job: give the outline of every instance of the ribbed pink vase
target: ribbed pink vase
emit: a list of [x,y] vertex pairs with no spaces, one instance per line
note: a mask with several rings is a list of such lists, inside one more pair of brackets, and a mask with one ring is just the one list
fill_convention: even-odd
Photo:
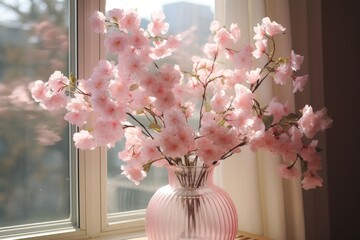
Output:
[[148,240],[231,240],[235,239],[238,225],[236,209],[230,197],[224,190],[213,183],[213,172],[215,165],[207,167],[167,166],[169,184],[161,188],[154,194],[149,203],[146,213],[146,232]]

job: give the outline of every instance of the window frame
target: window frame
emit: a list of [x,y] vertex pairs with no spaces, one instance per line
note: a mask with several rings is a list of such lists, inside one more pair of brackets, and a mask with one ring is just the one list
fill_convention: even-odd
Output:
[[[92,236],[112,234],[126,235],[129,233],[136,236],[145,236],[144,228],[145,222],[144,218],[145,212],[144,210],[135,211],[131,213],[121,214],[107,214],[107,170],[106,147],[98,147],[98,149],[82,151],[79,152],[79,160],[80,200],[80,229],[86,229],[87,235]],[[91,75],[93,67],[97,65],[99,60],[105,56],[105,52],[102,46],[103,35],[93,33],[89,27],[88,20],[92,13],[97,10],[104,11],[106,0],[78,0],[78,40],[79,44],[78,51],[79,56],[78,67],[79,71],[78,77],[83,78]],[[86,49],[99,49],[99,51],[86,51]]]

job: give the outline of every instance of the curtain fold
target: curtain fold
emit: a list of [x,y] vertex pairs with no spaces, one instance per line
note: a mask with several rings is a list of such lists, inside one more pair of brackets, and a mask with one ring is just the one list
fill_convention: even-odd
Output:
[[[277,167],[281,161],[280,157],[264,151],[252,152],[248,147],[243,147],[241,153],[235,155],[223,162],[220,166],[218,173],[219,182],[231,196],[237,207],[239,223],[239,229],[245,231],[261,235],[278,240],[292,239],[299,240],[305,239],[304,217],[303,213],[302,196],[300,181],[294,180],[290,181],[281,179],[277,172]],[[231,23],[237,23],[241,30],[241,39],[239,46],[253,42],[253,28],[257,23],[261,23],[261,19],[266,16],[286,27],[286,34],[277,39],[277,55],[288,56],[291,50],[291,30],[289,4],[288,0],[216,0],[215,17],[222,24],[229,27]],[[291,84],[279,87],[271,81],[265,81],[257,93],[257,98],[262,104],[267,103],[276,95],[281,102],[287,101],[292,110],[294,109],[294,98]],[[261,67],[265,62],[258,62]]]

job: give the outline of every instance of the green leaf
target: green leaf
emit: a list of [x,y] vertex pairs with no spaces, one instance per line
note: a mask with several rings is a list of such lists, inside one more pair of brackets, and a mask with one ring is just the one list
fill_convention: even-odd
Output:
[[210,112],[212,108],[211,107],[210,103],[206,101],[205,100],[204,109],[205,107],[205,112]]
[[279,125],[283,125],[287,124],[292,125],[297,125],[297,120],[298,122],[299,117],[298,115],[294,113],[291,113],[285,116],[279,121]]
[[308,163],[305,161],[301,161],[301,172],[303,172],[303,173],[307,171],[308,169]]
[[323,149],[318,147],[315,148],[315,149],[317,153],[318,153],[322,151],[323,151]]
[[136,110],[136,115],[139,115],[144,113],[144,110],[142,109],[138,109],[140,110]]
[[226,121],[224,118],[222,119],[218,122],[219,127],[220,126],[225,126],[223,125],[227,122]]
[[153,122],[151,123],[150,123],[148,127],[151,129],[155,130],[153,131],[161,132],[161,126],[154,122]]
[[143,169],[145,172],[149,172],[152,162],[149,162],[143,165]]
[[264,123],[266,129],[269,129],[271,126],[273,122],[274,118],[274,116],[272,115],[263,115],[262,118],[263,123]]
[[129,88],[130,91],[133,91],[139,88],[139,85],[137,84],[132,84]]
[[76,87],[77,80],[75,75],[72,73],[70,73],[69,78],[70,82],[70,86],[72,87]]

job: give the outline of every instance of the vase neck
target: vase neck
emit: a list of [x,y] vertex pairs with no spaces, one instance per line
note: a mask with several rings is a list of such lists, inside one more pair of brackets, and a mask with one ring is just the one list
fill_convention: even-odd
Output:
[[213,171],[215,166],[214,165],[208,166],[203,167],[197,166],[167,166],[166,168],[168,172],[169,181],[169,185],[173,187],[190,188],[196,188],[205,187],[213,184]]

